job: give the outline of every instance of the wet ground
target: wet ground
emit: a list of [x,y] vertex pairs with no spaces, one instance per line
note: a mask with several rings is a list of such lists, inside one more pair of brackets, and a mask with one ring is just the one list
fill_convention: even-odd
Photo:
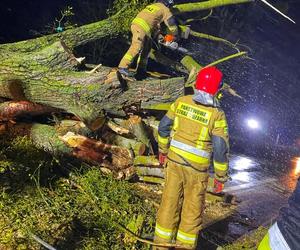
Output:
[[235,195],[239,202],[237,208],[237,212],[225,220],[219,222],[205,229],[202,233],[199,245],[199,249],[215,249],[219,246],[231,243],[240,237],[255,229],[261,225],[268,226],[275,220],[279,210],[282,206],[286,205],[288,198],[295,186],[299,173],[299,159],[297,163],[297,158],[293,158],[289,160],[276,161],[266,160],[259,160],[245,155],[233,154],[230,161],[231,176],[232,180],[228,182],[225,188],[225,192]]

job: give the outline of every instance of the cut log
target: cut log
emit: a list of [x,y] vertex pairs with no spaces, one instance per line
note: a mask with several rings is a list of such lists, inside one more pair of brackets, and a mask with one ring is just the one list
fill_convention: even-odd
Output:
[[[116,173],[120,171],[125,172],[121,175],[129,171],[125,170],[133,165],[133,157],[130,151],[127,149],[112,145],[106,144],[100,141],[94,140],[81,135],[75,134],[77,132],[84,134],[88,134],[89,130],[79,121],[64,121],[63,123],[53,126],[38,124],[12,124],[8,123],[6,127],[6,135],[14,137],[19,136],[28,136],[37,147],[46,151],[53,155],[67,155],[72,156],[84,161],[98,166],[102,166]],[[66,134],[65,131],[73,131]]]
[[148,176],[164,178],[164,173],[163,168],[159,168],[143,167],[136,167],[137,174],[140,176]]
[[158,157],[151,155],[153,156],[136,156],[134,159],[134,165],[137,166],[151,167],[155,167],[159,168],[160,166],[159,162],[157,158]]
[[105,163],[105,165],[107,164],[110,166],[104,166],[110,168],[114,167],[115,172],[116,171],[130,167],[133,163],[133,157],[131,153],[128,149],[108,144],[103,143],[103,142],[92,139],[86,137],[81,135],[77,135],[71,132],[69,132],[62,136],[58,137],[70,147],[75,149],[74,154],[79,158],[78,156],[83,159],[93,161],[96,163],[101,164]]
[[147,183],[159,184],[163,184],[164,183],[164,179],[159,177],[149,176],[139,176],[139,180]]
[[144,144],[148,147],[150,146],[150,140],[145,128],[145,126],[141,118],[142,117],[136,116],[138,115],[134,115],[129,117],[129,119],[124,121],[121,125],[124,127],[129,129],[130,133],[134,135],[136,139]]
[[130,132],[129,129],[127,129],[117,125],[117,124],[111,121],[108,121],[106,125],[113,131],[118,134],[121,135],[129,135]]
[[54,112],[58,112],[59,110],[30,102],[26,101],[12,101],[8,102],[5,102],[0,104],[0,120],[5,121],[24,116],[35,116],[43,114],[46,114]]
[[135,156],[143,155],[145,153],[146,149],[146,145],[138,141],[131,138],[127,138],[111,132],[107,131],[101,136],[105,139],[105,142],[111,144],[126,148],[130,150],[134,153],[134,157]]

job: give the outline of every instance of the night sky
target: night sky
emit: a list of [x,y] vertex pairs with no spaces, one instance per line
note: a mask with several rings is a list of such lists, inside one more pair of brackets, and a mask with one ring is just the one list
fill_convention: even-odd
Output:
[[[242,138],[246,141],[257,142],[261,140],[269,140],[272,144],[277,138],[280,145],[296,145],[298,138],[300,142],[300,55],[300,1],[296,0],[282,1],[274,0],[270,2],[277,4],[288,15],[295,20],[297,24],[291,23],[258,1],[254,3],[241,6],[234,6],[216,9],[212,17],[201,23],[193,23],[192,27],[202,32],[222,37],[234,42],[244,44],[240,48],[250,51],[249,55],[250,59],[237,59],[219,65],[225,75],[225,80],[245,99],[242,100],[226,95],[224,99],[224,108],[227,112],[230,125],[230,131],[233,136]],[[37,31],[42,32],[47,25],[52,25],[55,17],[59,16],[59,11],[68,5],[73,6],[75,13],[81,13],[77,18],[77,23],[86,23],[103,16],[107,7],[112,1],[104,1],[94,0],[87,1],[53,0],[49,1],[37,0],[2,0],[0,11],[0,43],[12,42],[31,38]],[[226,48],[200,40],[192,39],[185,46],[193,52],[196,59],[203,64],[212,62],[217,59],[236,52]],[[247,127],[246,122],[250,117],[259,121],[260,129],[254,131]],[[88,13],[88,9],[93,9],[92,18]]]

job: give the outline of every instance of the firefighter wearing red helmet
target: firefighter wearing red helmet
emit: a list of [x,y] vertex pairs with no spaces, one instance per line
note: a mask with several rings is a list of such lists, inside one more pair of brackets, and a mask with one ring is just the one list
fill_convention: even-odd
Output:
[[[160,163],[165,165],[165,185],[160,206],[158,211],[155,230],[155,243],[175,243],[183,247],[179,249],[195,249],[199,232],[201,226],[206,192],[209,174],[208,169],[212,160],[214,168],[215,188],[215,192],[221,192],[223,187],[223,183],[227,181],[229,143],[227,121],[224,113],[220,108],[216,96],[222,85],[222,72],[215,67],[209,67],[201,69],[197,76],[194,95],[190,95],[181,97],[174,102],[167,113],[162,119],[159,125],[158,133],[159,151],[159,157]],[[162,247],[156,247],[153,249],[169,249]]]

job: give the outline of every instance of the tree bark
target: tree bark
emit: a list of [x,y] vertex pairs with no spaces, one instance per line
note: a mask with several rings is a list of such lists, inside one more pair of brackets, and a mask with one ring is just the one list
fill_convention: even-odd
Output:
[[[112,111],[124,113],[125,108],[130,109],[133,105],[136,109],[149,107],[155,104],[173,101],[183,94],[184,82],[184,78],[177,78],[161,80],[143,81],[137,81],[131,82],[126,86],[117,78],[110,82],[111,69],[107,67],[101,67],[101,73],[88,74],[84,72],[62,71],[49,72],[46,66],[43,72],[37,72],[32,69],[32,65],[18,72],[18,67],[2,71],[3,69],[0,64],[0,92],[1,97],[9,98],[15,100],[26,100],[52,107],[61,109],[74,114],[91,127],[96,129],[103,123],[104,113]],[[33,76],[31,72],[36,72]],[[172,88],[175,84],[176,89]],[[117,74],[113,71],[112,74]]]
[[253,0],[208,0],[210,1],[205,1],[193,3],[189,3],[176,5],[174,7],[174,14],[179,14],[183,13],[192,12],[210,9],[223,6],[236,4],[247,3],[253,2]]
[[58,112],[59,110],[49,107],[45,107],[45,106],[26,101],[10,101],[8,102],[0,103],[0,121],[5,121],[24,116],[35,116],[49,113],[54,112]]

